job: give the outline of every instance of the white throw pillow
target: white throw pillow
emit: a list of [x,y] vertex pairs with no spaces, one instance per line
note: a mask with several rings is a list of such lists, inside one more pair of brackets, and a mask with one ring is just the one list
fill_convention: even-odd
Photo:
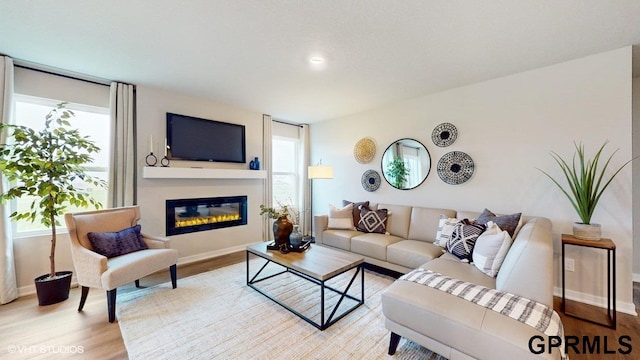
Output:
[[487,223],[487,229],[477,238],[473,252],[472,257],[474,265],[482,272],[492,277],[496,277],[501,266],[512,243],[512,240],[508,232],[503,230],[493,222],[491,221]]
[[353,217],[352,213],[353,209],[353,204],[349,204],[342,208],[337,208],[331,204],[329,205],[328,224],[328,229],[341,229],[354,230]]
[[451,237],[454,230],[455,226],[460,220],[456,218],[449,218],[444,215],[440,215],[440,218],[438,228],[435,239],[434,244],[441,247],[445,247],[447,242]]

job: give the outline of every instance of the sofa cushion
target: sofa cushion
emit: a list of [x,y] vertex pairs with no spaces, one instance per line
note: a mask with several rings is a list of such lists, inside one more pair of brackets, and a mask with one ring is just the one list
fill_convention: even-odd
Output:
[[377,233],[384,234],[387,232],[386,227],[388,210],[384,209],[372,210],[365,206],[361,206],[360,211],[360,218],[359,222],[356,227],[356,230],[367,233]]
[[355,236],[361,235],[362,233],[355,230],[340,230],[328,229],[323,232],[322,239],[322,243],[326,245],[349,251],[351,250],[351,238]]
[[[415,331],[466,354],[473,354],[474,358],[498,360],[515,359],[557,359],[557,351],[552,355],[547,354],[535,355],[528,350],[528,342],[534,336],[543,336],[545,335],[526,324],[521,323],[508,317],[442,291],[408,281],[399,281],[395,282],[384,291],[381,297],[383,313],[387,320],[387,327],[393,328],[397,325]],[[458,262],[458,264],[473,267]]]
[[369,201],[359,202],[353,202],[346,200],[342,200],[342,206],[344,207],[350,204],[353,204],[352,215],[353,219],[353,223],[356,228],[358,224],[360,219],[360,207],[363,206],[369,207]]
[[404,239],[408,239],[410,221],[412,208],[411,206],[387,204],[379,204],[377,209],[388,209],[387,231],[392,235],[400,237]]
[[553,288],[549,285],[553,283],[553,271],[531,271],[531,269],[553,269],[553,254],[552,227],[549,219],[537,217],[530,220],[524,224],[513,241],[496,278],[496,289],[525,297],[539,302],[549,306],[553,306]]
[[490,288],[496,288],[496,279],[485,274],[471,264],[461,262],[454,257],[456,256],[445,256],[448,254],[444,254],[440,257],[432,260],[420,266],[420,268],[440,273],[454,278],[484,286]]
[[471,256],[477,237],[485,230],[486,226],[478,223],[472,222],[467,219],[463,219],[456,224],[453,234],[446,244],[446,250],[456,256],[461,260],[466,261],[471,261]]
[[342,208],[338,208],[330,204],[329,203],[328,220],[328,229],[343,229],[354,230],[353,218],[352,214],[353,204],[349,204]]
[[476,221],[481,224],[486,224],[490,221],[492,221],[498,225],[501,229],[507,231],[511,237],[513,237],[518,226],[521,225],[521,213],[514,213],[516,214],[498,216],[489,210],[485,208],[483,212],[478,217]]
[[414,240],[404,240],[399,242],[392,244],[387,247],[387,261],[392,263],[411,268],[417,268],[422,264],[443,255],[443,249],[429,242]]
[[455,210],[418,207],[413,207],[411,212],[409,232],[407,239],[434,242],[437,231],[438,232],[440,215],[444,215],[447,217],[455,217]]
[[374,233],[369,233],[356,236],[351,239],[351,251],[358,254],[384,261],[387,261],[387,247],[404,239],[396,236]]
[[87,235],[95,252],[96,252],[108,258],[119,256],[142,250],[147,249],[147,245],[142,238],[140,225],[136,225],[116,232],[88,232]]
[[507,231],[502,229],[491,221],[487,223],[487,229],[477,239],[472,253],[473,263],[476,267],[484,273],[495,278],[511,245],[512,240]]

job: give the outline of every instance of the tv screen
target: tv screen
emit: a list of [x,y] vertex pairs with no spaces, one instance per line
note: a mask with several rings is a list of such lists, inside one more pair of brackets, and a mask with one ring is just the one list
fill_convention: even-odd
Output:
[[168,150],[167,155],[169,159],[221,162],[245,163],[245,126],[172,113],[167,113],[167,142]]

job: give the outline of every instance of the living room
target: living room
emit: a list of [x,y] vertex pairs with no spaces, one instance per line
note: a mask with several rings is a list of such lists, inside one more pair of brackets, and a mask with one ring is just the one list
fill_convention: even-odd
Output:
[[[403,61],[385,63],[388,73],[376,67],[382,82],[342,84],[343,68],[366,67],[341,60],[344,44],[321,50],[329,53],[325,70],[309,69],[302,49],[285,67],[265,70],[281,74],[309,71],[297,81],[285,76],[286,81],[260,86],[261,94],[252,89],[254,72],[267,66],[249,62],[242,52],[233,53],[240,69],[230,79],[217,72],[221,83],[239,82],[226,93],[213,78],[207,80],[219,95],[214,97],[194,75],[178,87],[161,86],[163,82],[137,81],[135,61],[145,67],[145,59],[120,59],[103,72],[92,71],[85,51],[69,40],[60,46],[79,58],[68,62],[54,49],[36,51],[34,43],[45,27],[23,39],[17,34],[30,32],[16,25],[0,43],[0,53],[48,68],[103,78],[115,79],[136,85],[137,155],[135,160],[137,201],[142,211],[141,227],[154,235],[165,235],[164,200],[197,194],[204,197],[245,194],[249,196],[248,225],[170,237],[172,246],[180,252],[179,266],[239,252],[264,237],[265,229],[259,207],[266,193],[261,179],[154,179],[145,177],[144,170],[150,137],[156,152],[160,152],[165,134],[165,115],[170,112],[245,125],[247,159],[257,156],[264,160],[263,113],[293,124],[309,124],[310,164],[322,163],[333,166],[334,179],[313,181],[313,214],[327,214],[329,204],[338,205],[345,200],[479,211],[485,208],[504,214],[516,213],[549,218],[553,225],[554,259],[554,294],[560,296],[562,284],[561,234],[571,233],[572,224],[577,220],[576,213],[552,182],[539,171],[556,169],[550,151],[569,157],[573,153],[573,141],[582,142],[592,152],[607,139],[609,152],[618,149],[612,165],[619,165],[637,154],[638,133],[633,121],[639,117],[640,73],[634,66],[640,60],[636,44],[640,42],[640,29],[625,22],[640,10],[631,3],[606,12],[593,2],[587,27],[591,36],[612,27],[609,43],[572,48],[558,29],[561,46],[574,50],[537,60],[535,56],[550,50],[541,47],[527,53],[525,45],[516,60],[528,66],[505,65],[499,74],[487,72],[474,77],[462,70],[491,62],[492,58],[507,55],[496,49],[509,41],[478,39],[489,50],[466,54],[443,69],[421,49],[419,59],[433,66],[414,76],[426,83],[439,72],[448,72],[454,79],[443,85],[433,84],[427,89],[411,83],[391,97],[383,87],[395,88],[394,68],[414,65]],[[633,214],[640,202],[635,180],[640,174],[635,162],[620,173],[602,198],[593,218],[602,225],[603,237],[614,240],[617,248],[617,310],[636,317],[633,282],[640,280],[640,246],[634,234],[640,226]],[[369,168],[380,172],[381,155],[390,144],[401,138],[414,138],[427,147],[432,167],[425,181],[415,189],[400,191],[383,180],[376,192],[365,191],[360,178]],[[570,249],[567,256],[575,260],[575,271],[566,273],[570,299],[606,308],[606,283],[602,279],[606,259],[602,253],[588,249]],[[279,42],[258,26],[286,27],[288,16],[303,17],[304,11],[294,12],[295,5],[272,4],[250,6],[219,5],[219,13],[248,11],[234,20],[246,28],[234,43],[243,43],[247,34],[263,34],[261,41],[275,47]],[[47,271],[48,236],[39,236],[13,241],[17,280],[20,296],[33,294],[33,278]],[[463,151],[473,158],[476,168],[470,180],[460,185],[448,185],[438,177],[435,164],[447,151]],[[377,20],[385,18],[379,12],[389,11],[417,27],[421,17],[410,9],[428,10],[428,5],[413,4],[390,8],[383,3],[376,3],[375,10],[350,9],[349,15],[361,11]],[[11,10],[0,16],[5,24],[15,25],[16,19],[44,18],[48,10],[65,17],[64,10],[34,9],[28,5],[4,5]],[[409,31],[380,21],[371,23],[358,18],[362,42],[373,23],[385,28],[375,32],[382,44],[402,42],[394,37]],[[187,61],[175,63],[175,67],[207,67],[200,53],[188,47],[207,42],[194,35],[176,51]],[[452,122],[459,132],[454,145],[443,149],[434,145],[430,137],[435,125]],[[354,145],[365,136],[374,140],[376,147],[374,160],[364,165],[354,159]],[[248,169],[248,164],[213,163],[173,161],[170,168]],[[58,268],[73,269],[68,236],[61,234],[57,258]],[[547,19],[550,28],[572,11],[549,6],[549,12],[538,20]],[[345,10],[340,3],[312,8],[320,20]],[[326,82],[334,85],[335,98],[309,89]],[[116,49],[125,53],[130,47],[163,46],[161,42],[140,44],[130,40]],[[274,14],[280,22],[254,22],[261,11]],[[271,87],[291,88],[291,92],[279,97],[265,95]],[[167,10],[146,31],[157,30],[157,23],[173,23]],[[105,9],[89,7],[83,15],[89,19]],[[173,14],[188,22],[193,10],[178,8],[185,13]],[[364,52],[375,62],[375,43]],[[156,77],[174,78],[163,62],[165,73],[156,73]],[[484,15],[500,14],[495,3]],[[132,14],[145,10],[143,4],[135,3]],[[185,33],[166,34],[169,43]],[[551,32],[537,35],[552,42]],[[81,35],[67,28],[69,39]],[[75,38],[76,42],[86,46],[86,38]],[[99,23],[106,34],[110,25]],[[515,5],[513,19],[521,16]],[[442,52],[458,50],[439,46]],[[491,35],[505,34],[492,28]],[[128,70],[118,74],[119,64]],[[519,11],[532,10],[531,3]],[[244,85],[246,94],[236,92]],[[98,300],[104,308],[104,294]],[[223,24],[233,29],[231,20]],[[338,29],[346,31],[342,21]],[[347,107],[351,98],[355,105]]]

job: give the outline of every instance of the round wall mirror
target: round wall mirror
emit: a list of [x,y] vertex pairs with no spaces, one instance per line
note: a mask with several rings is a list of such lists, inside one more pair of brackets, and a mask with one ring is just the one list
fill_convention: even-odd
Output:
[[416,140],[408,138],[404,138],[396,141],[390,145],[384,152],[381,165],[384,178],[390,185],[398,189],[412,189],[420,185],[426,178],[430,172],[431,162],[430,155],[426,148],[423,144]]

